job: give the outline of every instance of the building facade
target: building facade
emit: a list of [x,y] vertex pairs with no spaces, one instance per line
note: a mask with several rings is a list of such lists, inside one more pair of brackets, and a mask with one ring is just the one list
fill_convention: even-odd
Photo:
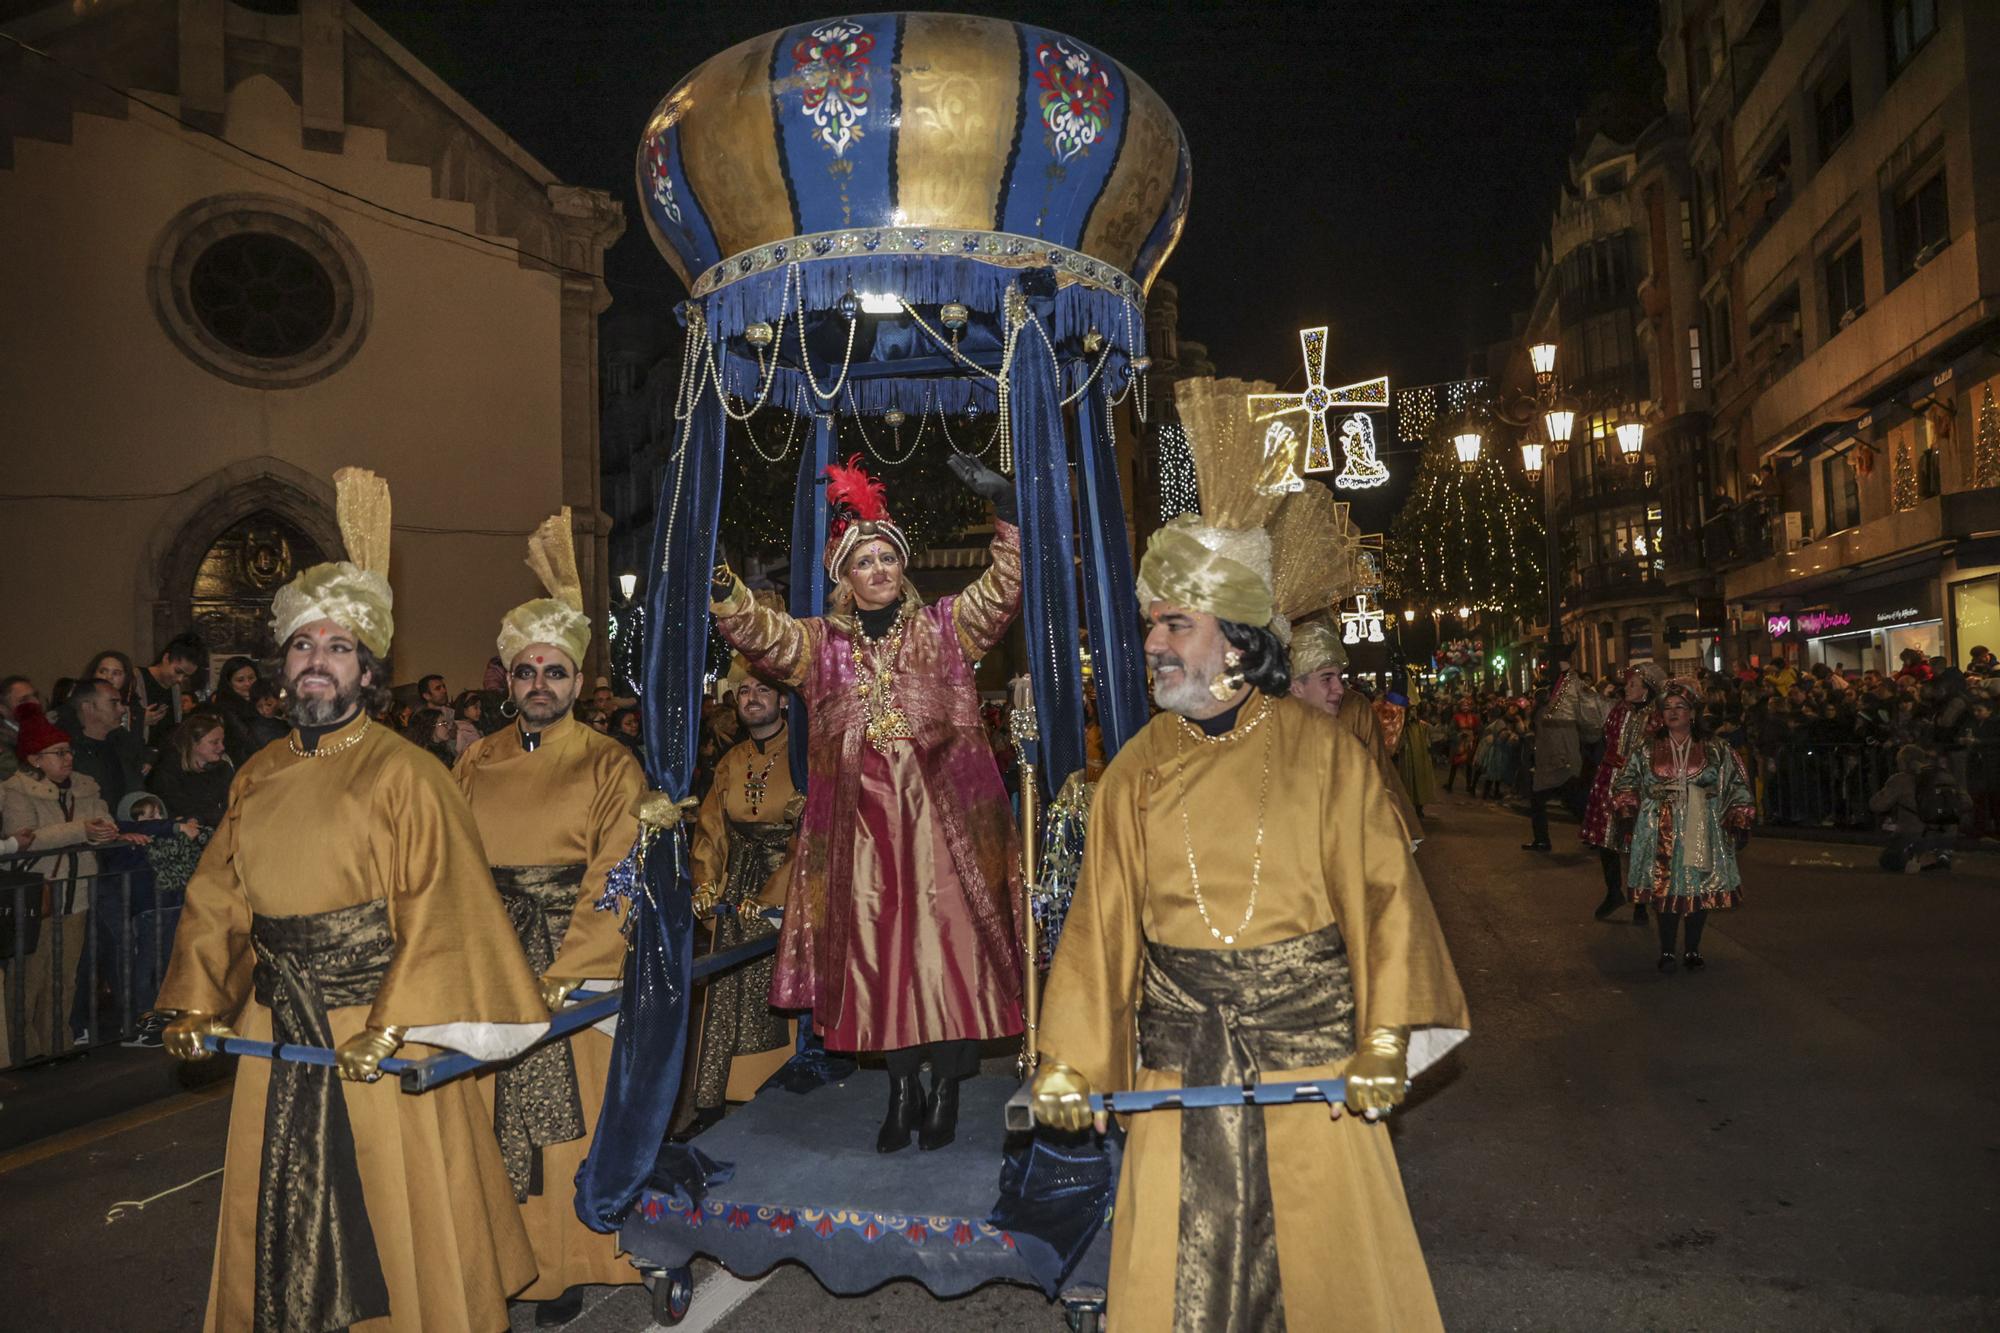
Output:
[[[1678,474],[1671,461],[1702,435],[1703,420],[1682,379],[1667,328],[1675,305],[1690,300],[1689,264],[1675,241],[1675,203],[1681,192],[1681,140],[1667,120],[1657,119],[1628,142],[1599,130],[1587,133],[1574,155],[1537,269],[1537,294],[1516,339],[1488,356],[1500,363],[1500,401],[1514,403],[1510,414],[1525,420],[1528,437],[1544,443],[1544,475],[1539,481],[1551,529],[1558,604],[1553,631],[1576,646],[1576,664],[1592,674],[1607,674],[1636,661],[1656,661],[1674,671],[1694,668],[1704,648],[1698,592],[1667,548],[1666,497]],[[1575,412],[1569,444],[1550,441],[1530,401],[1540,389],[1558,393]],[[1557,348],[1554,386],[1538,386],[1528,348],[1549,343]],[[1636,453],[1620,443],[1617,427],[1644,421],[1647,437]]]
[[0,392],[9,418],[0,500],[14,625],[41,627],[9,638],[4,668],[47,683],[108,646],[146,659],[174,633],[197,627],[214,654],[269,652],[268,599],[302,565],[340,554],[329,475],[343,464],[370,467],[391,481],[394,503],[398,678],[442,671],[453,688],[478,684],[500,613],[537,590],[523,563],[523,536],[562,504],[574,508],[582,579],[600,624],[608,585],[598,462],[597,318],[607,304],[601,255],[623,228],[623,210],[604,193],[563,184],[359,11],[337,0],[304,0],[289,14],[215,0],[114,0],[85,8],[60,4],[8,24],[7,32],[47,55],[0,48],[0,81],[8,88],[0,146]]
[[1692,190],[1684,234],[1696,257],[1701,299],[1680,333],[1708,401],[1714,468],[1690,503],[1669,506],[1669,552],[1697,553],[1728,604],[1731,659],[1776,656],[1851,669],[1894,668],[1906,649],[1964,664],[1972,648],[2000,638],[2000,354],[2000,7],[1971,0],[1664,0],[1661,51],[1670,117],[1686,125]]

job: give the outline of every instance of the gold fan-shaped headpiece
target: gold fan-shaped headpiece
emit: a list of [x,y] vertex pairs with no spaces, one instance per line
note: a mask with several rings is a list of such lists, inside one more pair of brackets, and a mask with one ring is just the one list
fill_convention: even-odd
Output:
[[1139,570],[1138,597],[1143,606],[1163,600],[1257,628],[1271,625],[1275,614],[1271,537],[1265,528],[1280,505],[1297,487],[1297,432],[1254,419],[1249,395],[1272,392],[1270,383],[1199,377],[1177,383],[1176,402],[1197,473],[1202,513],[1181,515],[1152,534]]

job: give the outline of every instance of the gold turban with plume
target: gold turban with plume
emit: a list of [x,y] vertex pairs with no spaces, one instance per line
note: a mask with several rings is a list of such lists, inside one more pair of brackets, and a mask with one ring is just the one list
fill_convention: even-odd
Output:
[[1272,392],[1269,383],[1199,377],[1176,384],[1176,401],[1195,465],[1202,513],[1181,515],[1152,534],[1140,566],[1137,593],[1142,608],[1159,599],[1252,627],[1270,627],[1276,613],[1270,537],[1264,527],[1285,495],[1297,485],[1297,433],[1268,431],[1265,422],[1254,418],[1249,395]]
[[517,605],[503,617],[497,642],[501,662],[511,668],[516,657],[531,644],[542,643],[562,650],[576,666],[582,665],[590,640],[590,622],[582,609],[583,595],[574,552],[571,509],[567,506],[546,520],[530,535],[526,561],[550,596]]
[[347,559],[311,566],[275,594],[272,604],[272,630],[281,649],[301,627],[328,618],[351,633],[378,657],[388,657],[393,637],[393,596],[388,580],[391,533],[391,503],[388,482],[371,471],[349,467],[335,472],[336,514]]

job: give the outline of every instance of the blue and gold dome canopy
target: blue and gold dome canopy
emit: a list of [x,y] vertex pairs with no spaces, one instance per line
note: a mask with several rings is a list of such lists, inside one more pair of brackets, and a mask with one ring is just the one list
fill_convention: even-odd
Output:
[[1006,288],[1024,269],[1054,270],[1057,337],[1076,338],[1096,327],[1128,358],[1141,350],[1144,295],[1178,239],[1187,209],[1191,169],[1185,137],[1167,106],[1144,81],[1087,43],[1039,26],[959,14],[883,13],[828,18],[764,34],[712,57],[680,81],[656,108],[638,152],[637,181],[646,226],[721,340],[792,309],[825,312],[850,293],[888,290],[916,307],[962,302],[976,314],[998,312]]

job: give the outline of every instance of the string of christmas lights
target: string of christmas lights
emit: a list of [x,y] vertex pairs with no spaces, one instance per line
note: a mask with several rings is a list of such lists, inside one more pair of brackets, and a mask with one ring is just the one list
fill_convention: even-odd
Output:
[[1544,599],[1545,529],[1537,507],[1516,485],[1495,450],[1485,450],[1473,472],[1464,472],[1449,441],[1437,436],[1425,445],[1410,495],[1393,524],[1388,545],[1389,572],[1395,595],[1414,603],[1497,609],[1513,614],[1539,613]]
[[1978,411],[1974,440],[1973,461],[1974,485],[1979,488],[2000,484],[2000,408],[1996,408],[1993,388],[1990,383],[1984,387],[1982,399]]
[[1158,423],[1157,449],[1161,522],[1167,522],[1181,514],[1199,512],[1199,498],[1196,474],[1186,432],[1178,421]]

